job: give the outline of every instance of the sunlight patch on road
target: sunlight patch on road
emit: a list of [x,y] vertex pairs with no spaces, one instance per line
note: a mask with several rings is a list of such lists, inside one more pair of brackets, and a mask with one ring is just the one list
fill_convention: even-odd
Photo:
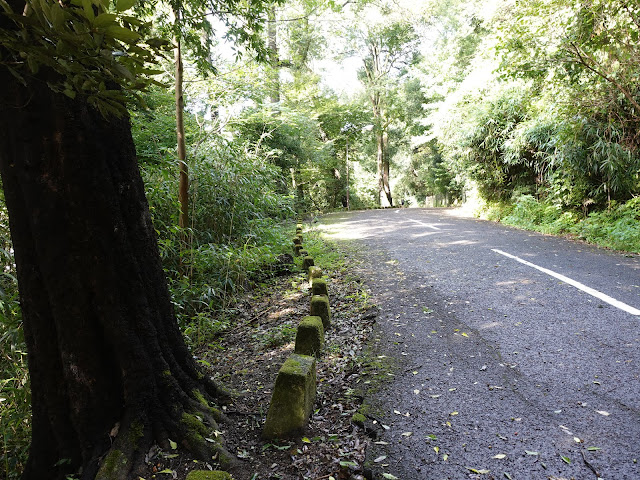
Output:
[[498,322],[492,321],[494,322],[489,322],[482,324],[479,328],[479,330],[483,330],[485,329],[502,327],[503,325],[503,323],[502,322]]
[[423,222],[416,220],[409,220],[412,222],[421,226],[428,228],[438,231],[442,229],[432,224],[427,224]]
[[337,224],[332,224],[318,225],[316,229],[323,231],[328,237],[339,240],[354,240],[367,238],[372,236],[396,231],[399,227],[393,223],[386,225],[376,225],[372,227],[368,223],[356,222],[345,222]]
[[425,237],[435,235],[439,232],[432,231],[431,232],[427,232],[413,235],[410,237],[413,239]]
[[492,251],[499,254],[517,261],[523,264],[536,269],[559,280],[583,291],[602,301],[633,315],[640,316],[640,310],[626,304],[581,283],[553,271],[539,266],[515,256],[497,249],[492,249]]

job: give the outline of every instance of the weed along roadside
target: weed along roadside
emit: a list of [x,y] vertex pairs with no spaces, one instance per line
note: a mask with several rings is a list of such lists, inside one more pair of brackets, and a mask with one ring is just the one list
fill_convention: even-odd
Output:
[[[358,260],[346,245],[331,245],[312,229],[299,229],[292,245],[293,249],[305,249],[315,262],[306,272],[302,267],[303,256],[294,256],[295,267],[292,273],[275,277],[238,302],[235,326],[197,355],[203,364],[209,364],[213,376],[237,393],[222,411],[231,421],[222,426],[228,451],[236,453],[242,467],[232,473],[235,480],[322,478],[364,479],[365,449],[371,441],[366,429],[371,420],[365,415],[366,422],[357,422],[359,415],[370,413],[362,405],[365,390],[376,382],[372,379],[381,372],[380,361],[365,352],[377,313],[376,307],[371,304],[365,287],[350,267]],[[312,297],[321,297],[331,320],[330,328],[326,328],[321,316],[310,314]]]

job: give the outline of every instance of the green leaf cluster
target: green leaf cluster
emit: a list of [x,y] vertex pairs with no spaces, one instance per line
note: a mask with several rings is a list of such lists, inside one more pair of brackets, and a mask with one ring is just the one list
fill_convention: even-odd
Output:
[[81,95],[91,104],[106,114],[110,113],[123,114],[125,99],[155,82],[152,77],[157,71],[153,69],[157,56],[163,54],[162,45],[155,44],[148,36],[150,24],[128,13],[135,3],[131,0],[73,0],[69,2],[59,2],[51,0],[28,0],[23,12],[16,12],[8,2],[2,2],[3,16],[11,22],[0,29],[0,43],[2,47],[0,65],[7,69],[25,85],[36,79],[47,82],[51,88],[72,98]]

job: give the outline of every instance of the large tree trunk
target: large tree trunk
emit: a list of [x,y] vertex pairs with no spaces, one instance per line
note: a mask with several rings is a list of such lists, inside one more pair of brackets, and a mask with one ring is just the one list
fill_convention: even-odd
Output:
[[75,472],[82,479],[123,479],[144,476],[144,456],[154,442],[168,448],[168,438],[191,450],[196,456],[210,459],[214,451],[204,439],[215,426],[216,411],[206,404],[221,392],[200,373],[180,334],[173,312],[135,154],[128,118],[106,120],[81,100],[73,100],[49,90],[44,80],[31,79],[25,89],[6,69],[0,68],[0,166],[14,246],[31,380],[33,419],[32,447],[23,480],[62,479]]

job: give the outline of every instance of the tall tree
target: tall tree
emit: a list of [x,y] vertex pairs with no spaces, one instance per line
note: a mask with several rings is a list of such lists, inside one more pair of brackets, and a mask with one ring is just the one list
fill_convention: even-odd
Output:
[[414,59],[417,37],[411,24],[404,22],[395,22],[371,27],[361,32],[360,41],[365,50],[360,78],[364,84],[370,101],[374,119],[374,130],[376,138],[376,153],[379,200],[383,195],[390,206],[394,205],[390,186],[390,161],[388,153],[389,126],[394,119],[390,113],[393,107],[390,102],[389,91],[392,87],[393,80],[398,74],[400,69]]
[[[33,418],[31,450],[23,479],[64,479],[73,474],[82,479],[130,479],[144,475],[144,458],[154,442],[167,449],[173,441],[205,460],[231,461],[221,444],[208,442],[221,416],[211,403],[226,396],[210,379],[200,372],[178,329],[138,168],[128,118],[122,106],[123,91],[139,88],[138,77],[149,72],[143,62],[154,58],[132,26],[145,27],[138,20],[124,13],[134,2],[120,0],[110,12],[106,1],[84,8],[54,1],[25,4],[24,0],[8,0],[0,17],[0,167],[15,254],[31,381]],[[109,55],[110,51],[125,52],[117,57]]]

